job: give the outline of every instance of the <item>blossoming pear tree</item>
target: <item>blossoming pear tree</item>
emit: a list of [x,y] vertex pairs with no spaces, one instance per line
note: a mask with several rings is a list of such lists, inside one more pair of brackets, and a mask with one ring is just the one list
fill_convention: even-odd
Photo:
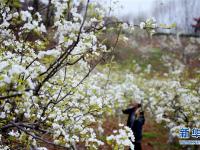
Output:
[[[176,60],[175,63],[170,63],[173,62],[168,59],[169,72],[164,80],[157,79],[153,79],[145,85],[148,95],[148,99],[150,106],[151,110],[154,110],[154,114],[157,122],[164,122],[166,126],[169,130],[170,137],[179,137],[179,130],[184,127],[188,127],[192,129],[200,127],[199,108],[199,104],[200,100],[199,95],[199,77],[191,78],[187,77],[188,71],[186,67],[180,62]],[[170,142],[171,140],[174,138],[170,138]]]
[[[200,104],[199,105],[200,99],[200,86],[199,77],[198,73],[193,72],[194,78],[188,77],[188,69],[182,62],[175,58],[171,56],[165,54],[161,59],[168,71],[164,73],[163,76],[155,75],[150,79],[147,72],[141,70],[137,63],[134,63],[134,67],[136,72],[131,75],[134,80],[131,81],[135,84],[140,90],[144,92],[143,97],[143,104],[146,111],[150,112],[152,116],[156,122],[164,124],[169,131],[169,142],[173,142],[175,138],[179,137],[179,132],[181,128],[189,128],[194,129],[200,127],[200,117],[199,119],[200,114],[199,110]],[[152,72],[152,70],[149,71]]]
[[[88,0],[79,2],[70,0],[59,1],[55,0],[49,0],[48,6],[42,5],[45,8],[38,8],[39,1],[34,1],[34,4],[27,7],[23,1],[11,1],[3,0],[0,4],[0,71],[0,119],[1,149],[15,148],[17,142],[19,147],[45,149],[45,147],[41,147],[41,143],[70,149],[75,148],[76,143],[82,143],[90,149],[94,149],[104,144],[96,135],[95,126],[96,120],[111,108],[111,99],[104,89],[105,84],[108,76],[99,72],[94,68],[99,64],[109,51],[104,44],[103,40],[98,40],[98,35],[102,33],[106,29],[108,22],[104,21],[105,16],[105,12],[96,6]],[[46,8],[48,12],[52,11],[53,15],[53,26],[47,26],[43,20],[45,19],[44,11]],[[82,10],[78,10],[81,3],[84,4]],[[117,26],[122,27],[122,23],[117,22]],[[112,91],[108,91],[113,95]]]
[[[114,48],[112,47],[108,49],[105,44],[105,40],[100,38],[102,34],[114,28],[119,29],[118,37],[122,30],[127,28],[132,29],[134,25],[122,23],[121,21],[109,19],[106,15],[106,10],[87,0],[80,1],[70,0],[50,0],[45,4],[38,0],[31,1],[7,0],[2,0],[0,4],[0,92],[0,149],[14,149],[16,146],[28,149],[46,149],[44,145],[51,145],[67,149],[76,149],[76,143],[82,143],[89,149],[97,149],[106,142],[111,145],[120,149],[124,149],[127,146],[134,148],[133,144],[134,138],[130,129],[123,125],[118,131],[113,131],[113,135],[108,136],[104,141],[100,135],[100,131],[95,128],[101,124],[106,115],[113,114],[118,110],[129,103],[128,99],[144,100],[148,91],[145,87],[149,87],[151,82],[145,82],[147,83],[144,87],[140,84],[143,79],[142,77],[135,77],[132,73],[116,71],[111,74],[110,67],[98,68],[97,65],[103,61]],[[150,19],[140,24],[141,29],[145,29],[151,34],[155,33],[154,29],[158,28],[154,19]],[[144,101],[144,104],[156,110],[156,107],[165,107],[151,98],[151,103]],[[156,94],[155,90],[151,95]]]

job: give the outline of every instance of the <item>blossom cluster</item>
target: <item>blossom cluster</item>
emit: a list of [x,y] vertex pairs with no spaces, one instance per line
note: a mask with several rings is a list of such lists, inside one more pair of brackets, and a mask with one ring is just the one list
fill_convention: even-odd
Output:
[[134,138],[132,130],[128,127],[123,125],[124,124],[119,124],[120,127],[122,127],[118,130],[114,130],[112,135],[108,136],[107,139],[108,143],[112,143],[110,144],[112,145],[114,149],[118,149],[121,150],[125,149],[126,146],[128,146],[133,150],[134,150],[134,145],[133,143],[135,139]]
[[147,19],[146,21],[140,23],[140,28],[142,29],[146,29],[150,34],[154,34],[155,32],[155,30],[158,26],[156,21],[155,18],[149,18],[151,19]]

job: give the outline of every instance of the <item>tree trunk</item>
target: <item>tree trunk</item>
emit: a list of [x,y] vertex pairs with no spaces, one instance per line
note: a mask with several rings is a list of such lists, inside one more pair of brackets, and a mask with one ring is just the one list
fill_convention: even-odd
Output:
[[49,0],[47,9],[46,14],[46,23],[45,21],[46,28],[50,27],[51,23],[51,0]]
[[33,7],[35,12],[37,12],[39,9],[39,0],[34,0],[33,3]]

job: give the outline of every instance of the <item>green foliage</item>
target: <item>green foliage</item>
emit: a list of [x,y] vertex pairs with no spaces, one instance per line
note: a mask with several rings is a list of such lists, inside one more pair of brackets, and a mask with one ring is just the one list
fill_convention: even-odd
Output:
[[164,24],[160,24],[159,27],[165,29],[172,29],[177,27],[176,23],[175,23],[168,25]]

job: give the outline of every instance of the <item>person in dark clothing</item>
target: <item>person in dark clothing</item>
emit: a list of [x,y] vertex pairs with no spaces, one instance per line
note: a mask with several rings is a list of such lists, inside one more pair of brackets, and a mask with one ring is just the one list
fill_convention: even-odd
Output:
[[145,120],[144,116],[144,112],[139,109],[141,106],[141,104],[134,104],[132,108],[129,108],[125,110],[122,110],[124,114],[128,114],[127,126],[131,128],[134,134],[135,138],[134,146],[135,144],[135,150],[139,150],[143,149],[141,148],[142,132],[142,128],[144,124]]
[[144,116],[144,112],[143,111],[139,111],[138,109],[138,113],[136,110],[136,116],[133,127],[131,128],[134,134],[135,138],[135,143],[134,141],[135,149],[135,150],[139,150],[143,149],[141,148],[142,132],[142,128],[144,124],[145,120]]
[[193,23],[192,27],[194,28],[196,34],[200,29],[200,17],[198,18],[194,18],[194,21],[196,22],[195,26]]

